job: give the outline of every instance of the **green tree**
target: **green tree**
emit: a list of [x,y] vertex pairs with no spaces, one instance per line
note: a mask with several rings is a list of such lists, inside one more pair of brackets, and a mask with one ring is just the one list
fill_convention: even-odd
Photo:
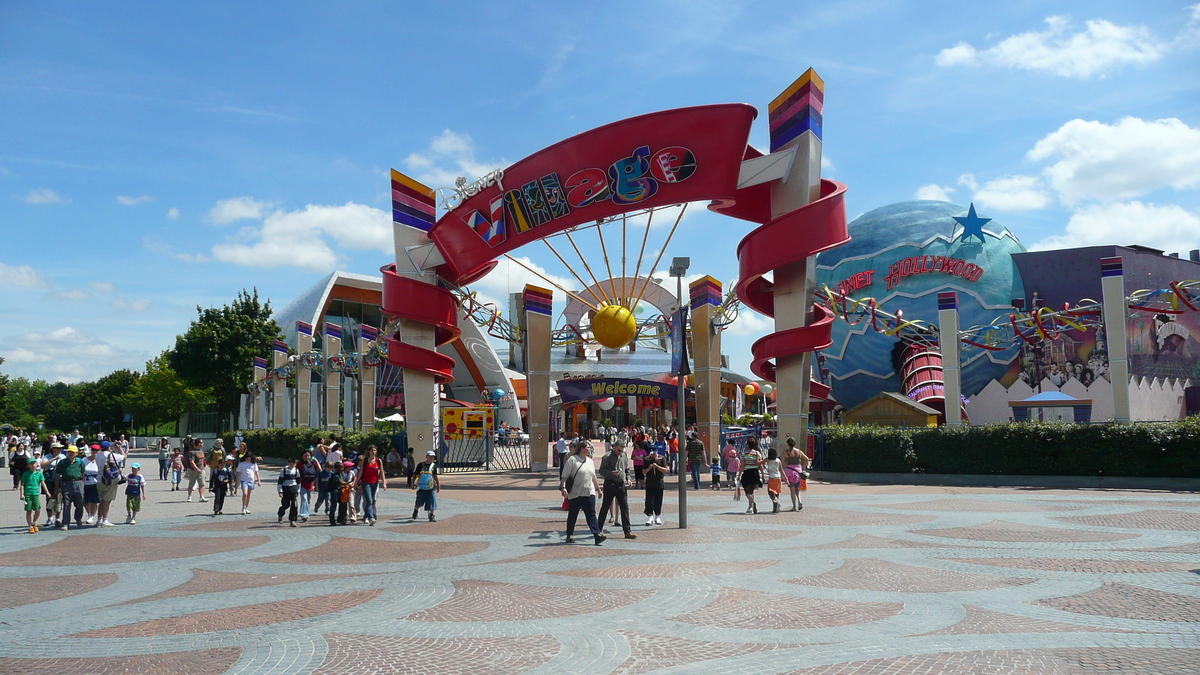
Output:
[[167,363],[187,385],[193,388],[210,390],[221,419],[238,409],[239,396],[253,378],[253,357],[268,358],[274,340],[283,338],[278,326],[272,318],[270,302],[260,302],[256,287],[251,294],[243,289],[232,304],[219,308],[197,308],[199,317],[191,323],[186,333],[177,337],[175,347],[167,353]]
[[[8,397],[9,383],[9,379],[7,375],[0,373],[0,421],[7,421],[12,418],[10,416]],[[0,357],[0,365],[4,363],[4,358]]]
[[122,369],[103,376],[95,382],[78,384],[71,401],[74,412],[84,417],[82,423],[99,422],[101,430],[116,431],[130,428],[128,423],[124,421],[125,409],[125,396],[132,391],[140,377],[138,373],[126,369]]
[[167,422],[174,423],[174,435],[178,435],[180,419],[184,413],[194,411],[211,400],[211,391],[207,389],[196,389],[188,386],[178,374],[168,365],[169,351],[165,352],[146,363],[146,371],[126,396],[126,404],[137,422],[144,426]]

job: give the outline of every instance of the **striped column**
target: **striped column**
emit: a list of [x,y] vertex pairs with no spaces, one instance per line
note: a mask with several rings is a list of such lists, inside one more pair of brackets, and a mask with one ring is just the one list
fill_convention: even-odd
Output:
[[265,400],[268,395],[265,380],[267,369],[267,359],[259,357],[253,357],[253,381],[261,386],[253,396],[252,405],[252,427],[258,429],[266,428]]
[[551,343],[551,329],[553,294],[551,290],[531,285],[525,285],[522,295],[523,312],[526,329],[522,339],[526,368],[531,470],[536,471],[546,471],[551,468],[550,449],[549,399]]
[[326,414],[325,423],[326,429],[336,429],[340,426],[341,386],[343,377],[341,367],[333,368],[333,357],[341,357],[342,349],[342,331],[339,325],[326,322],[324,326],[324,341],[323,350],[325,358],[325,368],[323,372],[323,376],[325,383],[325,408]]
[[[296,371],[296,398],[297,402],[296,413],[296,425],[302,427],[313,426],[310,419],[311,373],[309,369],[298,365]],[[302,321],[297,321],[295,326],[296,338],[296,354],[304,354],[312,351],[313,335],[312,325]]]
[[947,428],[963,424],[961,404],[961,356],[959,336],[959,321],[957,293],[952,291],[937,293],[940,340],[939,341],[942,360],[945,421]]
[[378,338],[378,329],[362,323],[359,327],[359,341],[358,345],[359,359],[359,372],[360,404],[359,408],[361,423],[361,430],[368,431],[374,429],[376,368],[366,365],[366,356]]
[[693,373],[695,384],[697,424],[700,440],[705,444],[708,457],[720,456],[720,420],[719,416],[721,365],[720,347],[721,343],[720,332],[712,329],[712,322],[723,297],[721,282],[710,276],[705,276],[689,284],[689,293],[692,330],[692,345]]
[[1129,377],[1126,321],[1127,317],[1122,256],[1101,258],[1102,308],[1105,331],[1108,340],[1109,372],[1112,385],[1114,408],[1114,419],[1121,423],[1130,423]]
[[287,365],[288,353],[288,346],[285,341],[275,340],[273,344],[273,360],[272,367],[275,372],[275,377],[272,381],[271,428],[289,428],[291,424],[291,416],[286,401],[287,379],[279,375],[279,369]]
[[[778,217],[806,205],[820,197],[824,82],[811,68],[768,105],[772,153],[791,147],[798,148],[787,182],[775,181],[770,183],[772,217]],[[807,438],[812,356],[807,353],[776,358],[777,421],[779,438],[784,438],[790,434],[801,448],[807,447]],[[774,270],[774,319],[776,332],[802,327],[809,322],[815,287],[816,255]]]

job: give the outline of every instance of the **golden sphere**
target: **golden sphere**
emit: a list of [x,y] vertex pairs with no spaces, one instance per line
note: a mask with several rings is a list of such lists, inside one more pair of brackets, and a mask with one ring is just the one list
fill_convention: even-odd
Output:
[[602,346],[612,349],[618,349],[627,345],[635,338],[637,330],[636,320],[632,313],[624,307],[619,305],[608,305],[600,309],[592,320],[591,326],[594,337]]

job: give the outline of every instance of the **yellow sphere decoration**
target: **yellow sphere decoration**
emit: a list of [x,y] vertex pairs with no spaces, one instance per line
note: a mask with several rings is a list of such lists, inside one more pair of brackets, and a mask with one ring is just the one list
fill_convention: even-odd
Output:
[[592,320],[591,327],[595,340],[605,347],[612,349],[618,349],[627,345],[635,338],[637,330],[636,320],[632,313],[624,307],[619,305],[608,305],[600,309]]

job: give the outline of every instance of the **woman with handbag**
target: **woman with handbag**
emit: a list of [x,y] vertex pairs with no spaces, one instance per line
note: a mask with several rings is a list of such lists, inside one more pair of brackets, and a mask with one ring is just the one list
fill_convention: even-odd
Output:
[[245,515],[250,513],[249,506],[252,492],[256,487],[261,485],[261,481],[257,459],[254,455],[247,453],[237,467],[238,482],[242,490],[242,499],[243,505],[241,514]]
[[560,492],[568,501],[568,515],[566,529],[566,543],[574,543],[574,529],[580,510],[584,512],[588,526],[594,538],[595,545],[599,546],[607,538],[602,532],[597,520],[595,510],[596,497],[602,493],[596,473],[594,463],[591,457],[592,447],[587,441],[580,441],[574,454],[568,458],[560,484]]
[[801,491],[806,485],[807,471],[810,464],[810,460],[805,453],[798,448],[794,438],[788,436],[786,440],[787,447],[784,454],[784,471],[790,491],[792,503],[792,511],[798,511],[803,509]]
[[742,467],[739,482],[746,495],[748,503],[747,514],[757,513],[757,507],[754,496],[754,491],[762,485],[760,470],[761,457],[759,453],[757,439],[750,437],[747,441],[747,447],[742,459]]

